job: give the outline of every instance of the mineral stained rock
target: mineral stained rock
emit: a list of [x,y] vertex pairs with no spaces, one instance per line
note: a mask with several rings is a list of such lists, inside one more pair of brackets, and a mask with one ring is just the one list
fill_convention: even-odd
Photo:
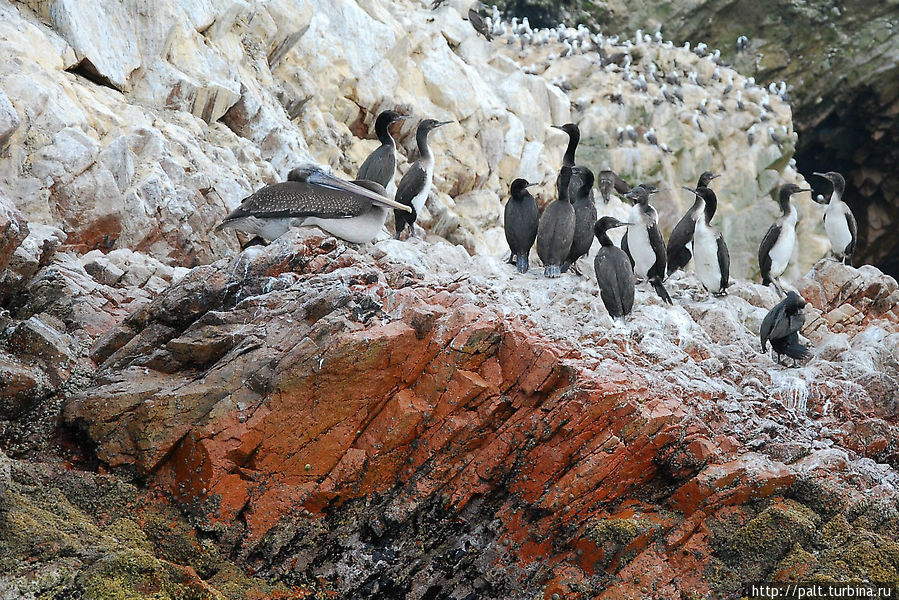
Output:
[[[837,557],[822,551],[819,525],[840,515],[853,521],[857,537],[884,535],[874,545],[888,544],[894,530],[878,531],[859,512],[872,511],[895,527],[896,394],[899,389],[899,287],[872,267],[858,270],[825,260],[798,284],[809,299],[808,332],[816,356],[799,370],[782,368],[758,351],[757,328],[774,293],[755,284],[738,282],[726,299],[708,299],[691,275],[672,289],[680,304],[667,309],[642,289],[629,324],[614,326],[601,308],[591,281],[571,279],[556,285],[536,275],[520,276],[496,258],[469,256],[451,245],[384,241],[365,254],[311,232],[300,232],[194,271],[102,338],[92,352],[100,367],[96,382],[67,407],[67,418],[94,439],[98,458],[112,467],[131,467],[223,536],[243,538],[238,551],[257,568],[297,583],[322,577],[349,594],[389,597],[383,585],[417,597],[429,589],[465,589],[487,598],[522,597],[514,589],[570,594],[616,589],[627,596],[733,593],[741,581],[770,577],[804,551],[817,557],[807,574],[831,574]],[[854,307],[858,316],[830,317],[835,305]],[[402,548],[414,542],[425,546],[415,562]],[[876,567],[896,575],[885,548]]]
[[[765,110],[755,88],[737,115],[723,82],[747,83],[736,73],[684,50],[655,44],[633,53],[634,73],[656,63],[706,81],[682,86],[686,105],[656,106],[653,95],[622,85],[624,69],[595,70],[585,55],[559,56],[563,44],[521,48],[503,36],[494,46],[477,37],[454,1],[436,11],[409,1],[217,3],[199,1],[143,3],[26,2],[0,7],[0,204],[0,596],[35,598],[405,598],[422,599],[735,596],[744,580],[819,577],[896,581],[897,285],[878,271],[817,261],[826,249],[812,204],[803,199],[802,251],[789,278],[809,301],[804,337],[815,347],[810,363],[786,369],[758,352],[757,327],[776,294],[746,280],[757,239],[750,224],[774,215],[767,193],[782,181],[801,181],[789,162],[796,143],[789,106],[773,97]],[[575,120],[585,133],[578,161],[677,190],[706,168],[720,171],[721,225],[731,245],[736,280],[727,299],[709,299],[690,272],[669,280],[677,305],[667,308],[641,287],[631,320],[616,324],[606,315],[589,272],[550,283],[533,273],[522,277],[502,261],[501,201],[515,176],[547,182],[539,197],[548,200],[565,142],[549,126]],[[455,122],[435,138],[435,190],[420,217],[427,237],[352,247],[313,230],[295,231],[269,246],[238,252],[238,238],[209,232],[248,193],[310,159],[349,177],[376,143],[369,132],[376,113],[387,107]],[[667,229],[689,199],[668,192],[658,204]],[[782,138],[747,140],[747,130],[763,113]],[[414,119],[397,132],[402,153],[412,159]],[[697,127],[691,114],[705,100],[712,108]],[[636,140],[617,141],[620,123],[632,126]],[[627,208],[614,197],[604,210],[622,217]],[[645,139],[652,129],[670,153]]]

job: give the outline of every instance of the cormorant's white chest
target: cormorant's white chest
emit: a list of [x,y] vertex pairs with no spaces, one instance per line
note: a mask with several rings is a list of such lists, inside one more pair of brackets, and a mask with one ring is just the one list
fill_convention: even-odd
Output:
[[844,254],[847,248],[852,243],[852,235],[848,223],[850,209],[843,201],[834,194],[831,199],[825,211],[824,220],[825,231],[835,253],[840,254]]
[[795,228],[798,218],[798,214],[795,208],[791,204],[789,213],[778,218],[777,222],[780,227],[780,233],[775,243],[769,252],[771,260],[770,276],[773,278],[778,278],[784,273],[792,257],[796,244],[796,233]]
[[633,224],[628,226],[628,248],[634,261],[634,272],[638,277],[645,278],[648,272],[656,262],[656,254],[650,243],[648,232],[648,227],[652,225],[652,217],[644,212],[639,204],[630,209],[629,222]]
[[699,279],[706,289],[716,293],[720,291],[721,283],[721,269],[718,259],[718,247],[716,231],[705,223],[705,218],[699,218],[696,223],[693,240],[693,252],[696,272]]
[[432,184],[434,165],[433,157],[429,157],[421,161],[420,166],[423,168],[425,175],[423,188],[412,198],[412,204],[416,211],[416,212],[420,212],[428,197]]

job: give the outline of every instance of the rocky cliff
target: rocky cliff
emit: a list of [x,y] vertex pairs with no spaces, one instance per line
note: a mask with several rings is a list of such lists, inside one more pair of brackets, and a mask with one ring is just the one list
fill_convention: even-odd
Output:
[[[814,346],[813,360],[796,370],[778,366],[758,349],[758,324],[777,296],[753,282],[754,219],[769,220],[775,209],[767,194],[778,182],[800,180],[789,161],[795,143],[789,107],[773,98],[767,109],[748,81],[708,60],[655,41],[629,50],[632,64],[596,68],[596,52],[569,52],[561,40],[530,46],[507,34],[492,45],[476,36],[455,5],[432,11],[413,3],[345,0],[331,3],[157,3],[151,13],[140,3],[25,2],[0,5],[0,43],[10,59],[0,69],[7,126],[0,168],[0,595],[13,597],[160,598],[552,598],[735,595],[746,580],[853,577],[897,581],[895,440],[899,374],[899,291],[894,280],[869,267],[854,269],[825,260],[815,212],[807,201],[794,283],[810,302],[804,335]],[[721,170],[721,214],[739,278],[726,299],[709,299],[690,273],[669,280],[677,305],[668,308],[641,287],[629,322],[614,324],[602,307],[586,260],[579,275],[551,281],[506,266],[500,216],[509,181],[519,175],[540,182],[547,201],[566,140],[548,125],[579,121],[585,134],[579,160],[666,188],[657,205],[668,229],[688,199],[673,192],[705,169]],[[386,107],[457,122],[433,137],[439,166],[423,220],[428,238],[353,246],[311,230],[292,232],[267,247],[239,251],[236,236],[210,230],[248,192],[310,158],[350,177],[373,145],[372,117]],[[657,68],[683,76],[683,103],[664,101],[659,83],[635,88],[631,79]],[[746,132],[764,122],[782,133],[750,143]],[[745,92],[742,110],[724,90],[730,79]],[[400,133],[404,153],[411,154],[413,122]],[[601,211],[622,215],[625,206],[614,197]]]

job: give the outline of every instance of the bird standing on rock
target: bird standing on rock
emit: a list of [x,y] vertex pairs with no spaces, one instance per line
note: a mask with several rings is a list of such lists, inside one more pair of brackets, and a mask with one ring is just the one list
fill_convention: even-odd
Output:
[[611,198],[611,194],[613,190],[620,195],[626,194],[630,191],[630,187],[627,182],[611,169],[603,169],[599,175],[599,187],[602,199],[605,204],[609,203]]
[[244,199],[239,207],[230,213],[215,229],[233,228],[271,241],[281,236],[293,226],[316,226],[347,241],[358,243],[370,242],[383,228],[389,207],[401,211],[410,211],[408,207],[386,198],[383,186],[375,182],[360,180],[349,182],[332,176],[316,165],[308,164],[292,170],[288,175],[288,181],[266,186]]
[[807,347],[799,343],[798,333],[806,321],[801,311],[805,307],[806,301],[795,292],[791,291],[786,294],[786,298],[770,310],[764,318],[761,325],[760,332],[761,347],[763,352],[767,352],[767,342],[771,341],[771,347],[777,355],[777,363],[781,364],[781,355],[786,355],[794,360],[794,367],[796,361],[808,358],[811,354]]
[[627,234],[629,253],[634,265],[634,272],[638,277],[648,279],[658,295],[668,304],[673,303],[662,283],[666,272],[666,247],[658,226],[658,213],[649,203],[650,192],[645,187],[637,186],[627,194],[626,198],[634,203],[630,213]]
[[527,272],[529,268],[529,252],[537,237],[539,218],[539,210],[535,198],[528,192],[527,188],[536,184],[529,184],[525,179],[519,178],[513,181],[511,187],[511,196],[504,209],[504,225],[505,235],[511,252],[509,262],[515,262],[518,272],[523,273]]
[[573,240],[568,255],[561,265],[561,272],[564,273],[582,257],[588,253],[592,245],[594,235],[593,228],[597,218],[597,212],[593,192],[594,175],[590,169],[580,166],[573,166],[569,188],[570,198],[575,211],[575,228]]
[[702,212],[695,224],[692,244],[696,270],[697,275],[704,287],[713,295],[724,295],[729,284],[729,269],[730,261],[728,249],[721,233],[710,224],[711,219],[716,211],[717,199],[714,191],[707,187],[694,189],[684,187],[702,201]]
[[408,226],[411,234],[414,230],[414,224],[418,215],[429,195],[433,179],[434,159],[428,145],[428,135],[432,130],[447,124],[452,121],[439,122],[433,119],[425,119],[418,126],[416,136],[420,157],[415,161],[397,186],[396,202],[404,206],[403,210],[395,210],[396,231],[395,238],[399,239],[404,229]]
[[493,40],[490,30],[484,18],[480,15],[479,11],[486,7],[481,1],[475,1],[470,6],[468,12],[468,19],[472,26],[477,32],[485,37],[489,41]]
[[389,131],[389,127],[392,123],[409,118],[408,116],[403,116],[391,110],[387,110],[380,113],[376,120],[375,130],[381,145],[370,154],[363,163],[357,173],[356,179],[377,182],[386,189],[394,180],[397,163],[396,150],[396,144]]
[[537,253],[544,265],[544,276],[551,278],[559,277],[561,273],[561,265],[569,253],[574,235],[576,218],[574,208],[569,200],[568,189],[573,168],[563,165],[558,185],[558,198],[545,208],[539,222],[537,238]]
[[[666,251],[667,263],[667,272],[669,276],[676,271],[685,267],[692,258],[692,246],[694,233],[697,222],[702,218],[705,202],[701,196],[697,195],[693,205],[679,221],[670,235]],[[719,175],[706,170],[701,175],[697,185],[697,189],[707,188],[708,184]],[[696,194],[693,190],[686,188],[690,192]],[[713,216],[716,206],[712,211]]]
[[626,254],[620,249],[616,247],[608,236],[607,231],[612,228],[630,225],[619,221],[613,217],[605,216],[595,223],[594,230],[595,235],[601,246],[594,259],[594,269],[602,300],[610,316],[614,318],[624,317],[632,311],[635,291],[633,270]]
[[[845,188],[845,181],[842,175],[836,172],[819,173],[815,171],[814,175],[827,179],[833,184],[833,191],[825,211],[824,220],[825,231],[831,244],[832,250],[837,260],[846,264],[847,260],[851,263],[851,259],[856,247],[857,237],[857,224],[851,209],[842,199]],[[815,198],[816,202],[822,204],[826,203]]]
[[783,291],[779,283],[779,278],[786,270],[792,257],[796,244],[796,232],[795,228],[798,220],[798,213],[790,201],[791,195],[802,192],[810,192],[810,189],[804,189],[795,184],[785,184],[779,190],[779,203],[782,214],[769,228],[760,245],[758,255],[758,260],[761,271],[763,285],[774,283],[781,295]]

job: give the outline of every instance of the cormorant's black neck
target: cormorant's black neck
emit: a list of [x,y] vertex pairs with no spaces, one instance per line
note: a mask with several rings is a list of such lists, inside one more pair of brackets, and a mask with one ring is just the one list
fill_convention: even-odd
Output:
[[563,165],[558,181],[558,197],[559,201],[570,202],[569,193],[569,185],[571,178],[572,171],[570,167],[571,166]]
[[385,115],[380,115],[376,121],[375,128],[376,134],[382,145],[394,146],[394,141],[389,131],[389,126],[392,121],[388,117],[384,119]]
[[425,129],[421,128],[417,131],[416,138],[419,152],[422,159],[431,159],[431,154],[428,143],[428,136],[430,132],[430,129]]
[[842,178],[835,181],[832,181],[834,190],[834,194],[841,200],[845,190],[845,182]]
[[580,138],[579,130],[575,129],[571,129],[569,132],[569,141],[564,155],[562,165],[572,167],[575,165],[575,154]]
[[615,246],[611,240],[608,235],[606,230],[601,230],[597,236],[596,236],[602,247],[608,247]]
[[790,203],[791,193],[788,191],[781,191],[779,195],[779,199],[778,201],[783,215],[786,215],[790,213]]

